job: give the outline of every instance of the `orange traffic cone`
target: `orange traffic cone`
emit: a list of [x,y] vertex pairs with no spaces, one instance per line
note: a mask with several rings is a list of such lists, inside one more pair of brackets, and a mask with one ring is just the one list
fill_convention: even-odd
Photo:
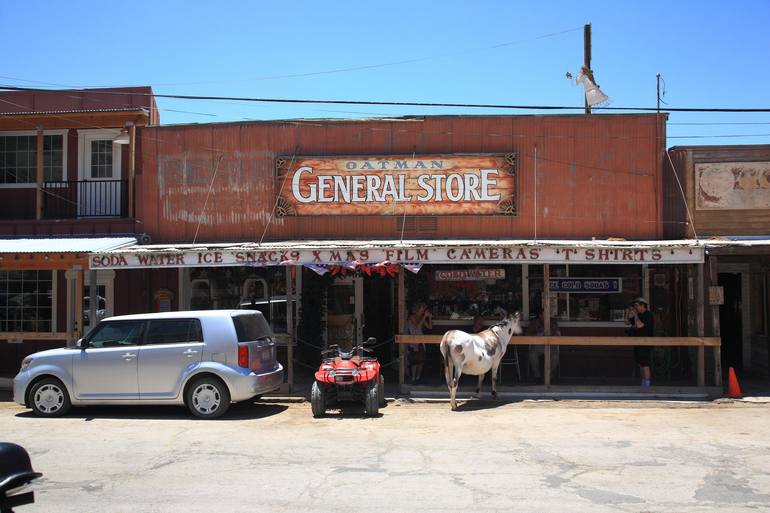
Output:
[[728,382],[728,389],[725,397],[732,398],[741,398],[742,394],[735,372],[733,367],[729,367]]

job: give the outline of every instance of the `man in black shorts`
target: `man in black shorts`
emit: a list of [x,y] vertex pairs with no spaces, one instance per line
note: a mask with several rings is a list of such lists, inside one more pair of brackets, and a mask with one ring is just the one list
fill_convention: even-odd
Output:
[[[654,336],[654,319],[647,302],[644,298],[640,297],[632,301],[627,322],[632,326],[628,329],[628,334],[633,337],[650,337]],[[634,352],[636,363],[640,366],[641,380],[641,387],[650,387],[651,372],[650,368],[652,352],[652,346],[634,346]]]

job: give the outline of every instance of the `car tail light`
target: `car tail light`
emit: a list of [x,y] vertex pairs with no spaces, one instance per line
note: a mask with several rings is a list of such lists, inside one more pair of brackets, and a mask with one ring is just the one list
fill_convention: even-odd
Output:
[[249,350],[248,346],[244,345],[239,345],[238,350],[238,363],[239,367],[245,368],[249,368]]

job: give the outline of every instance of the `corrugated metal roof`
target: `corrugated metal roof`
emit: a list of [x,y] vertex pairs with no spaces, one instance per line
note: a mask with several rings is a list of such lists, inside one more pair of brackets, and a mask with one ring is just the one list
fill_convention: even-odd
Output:
[[64,110],[36,111],[3,112],[0,112],[0,116],[10,117],[10,116],[33,115],[48,115],[90,113],[111,113],[132,112],[136,112],[140,111],[147,114],[147,109],[140,107],[134,107],[132,108],[120,108],[98,109],[86,109]]
[[600,248],[604,249],[659,248],[703,247],[702,241],[690,239],[682,240],[653,240],[637,241],[615,240],[543,240],[521,239],[498,240],[411,240],[334,240],[312,241],[284,241],[259,243],[251,242],[197,244],[171,244],[137,245],[118,249],[119,253],[164,253],[181,251],[240,250],[244,251],[299,250],[342,250],[367,248],[372,249],[400,249],[442,247],[505,247],[510,246],[549,247],[554,248],[569,247]]
[[0,253],[88,253],[109,251],[127,247],[137,243],[136,237],[104,237],[102,238],[46,238],[24,239],[0,239]]

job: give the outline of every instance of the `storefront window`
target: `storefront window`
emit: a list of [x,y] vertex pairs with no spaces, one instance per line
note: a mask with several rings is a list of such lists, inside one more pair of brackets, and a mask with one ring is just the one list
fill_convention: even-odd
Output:
[[437,326],[444,324],[472,324],[479,316],[486,319],[497,320],[506,312],[520,309],[522,304],[521,266],[501,265],[494,266],[425,266],[420,272],[426,282],[427,298],[415,298],[427,302],[433,315],[433,324]]
[[0,271],[0,331],[9,332],[52,332],[52,296],[53,271],[34,271]]
[[[561,321],[592,322],[624,322],[624,311],[632,299],[642,295],[642,267],[638,265],[552,265],[549,272],[551,279],[550,308],[552,317]],[[529,282],[529,310],[532,315],[543,307],[543,265],[529,265],[528,270]],[[577,292],[562,292],[566,290],[577,290]],[[569,280],[559,280],[559,278],[569,278]]]
[[287,333],[286,296],[286,268],[220,267],[218,268],[191,268],[189,285],[191,310],[217,309],[248,309],[261,311],[275,333]]

